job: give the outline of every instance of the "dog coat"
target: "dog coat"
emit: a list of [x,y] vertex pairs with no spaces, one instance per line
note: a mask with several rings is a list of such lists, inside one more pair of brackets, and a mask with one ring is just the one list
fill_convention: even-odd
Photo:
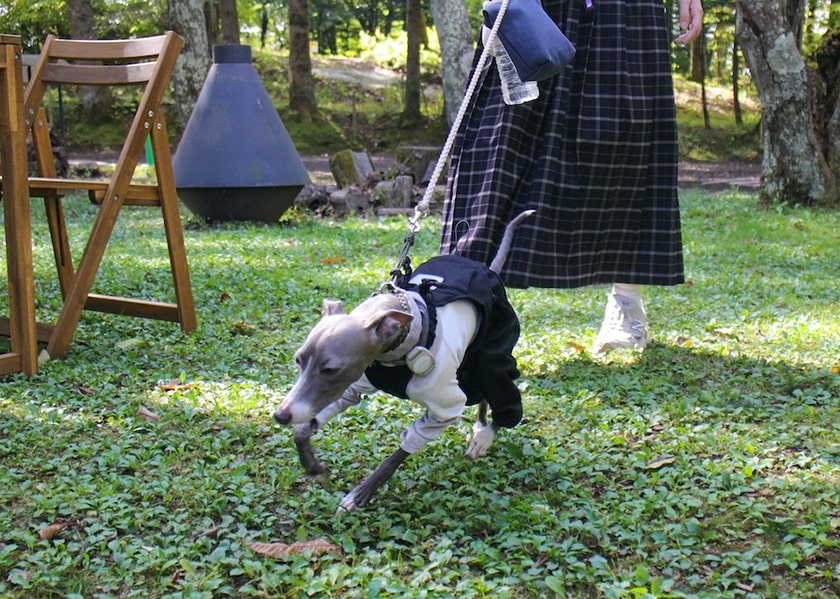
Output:
[[[519,337],[520,327],[515,311],[508,301],[504,287],[497,274],[479,262],[459,256],[446,255],[433,258],[417,267],[408,281],[398,282],[399,287],[407,291],[414,292],[424,298],[431,312],[457,300],[469,300],[476,306],[479,318],[477,330],[457,371],[458,385],[466,396],[466,405],[474,405],[485,399],[491,409],[494,424],[503,427],[512,427],[520,422],[522,415],[521,395],[514,381],[520,376],[512,352]],[[399,397],[408,398],[407,387],[414,374],[405,364],[387,365],[376,362],[365,371],[366,378],[376,388]],[[437,330],[436,335],[445,335],[446,331]]]

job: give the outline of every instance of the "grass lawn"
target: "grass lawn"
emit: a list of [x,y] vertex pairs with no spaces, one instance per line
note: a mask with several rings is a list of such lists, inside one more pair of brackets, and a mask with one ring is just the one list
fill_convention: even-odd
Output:
[[[0,597],[564,597],[821,598],[840,595],[840,379],[839,213],[796,208],[760,209],[754,194],[688,192],[682,198],[688,285],[648,290],[646,297],[654,340],[645,352],[595,360],[587,351],[600,322],[606,290],[509,290],[523,326],[518,352],[526,419],[519,427],[500,433],[488,457],[475,463],[462,459],[469,420],[408,461],[365,510],[336,514],[340,498],[397,446],[400,432],[420,412],[413,404],[378,395],[316,436],[315,443],[332,472],[326,481],[303,480],[289,430],[276,426],[269,417],[296,375],[291,355],[317,319],[322,297],[341,298],[351,307],[378,288],[395,261],[407,226],[405,218],[330,221],[297,214],[278,226],[235,224],[205,227],[187,214],[186,240],[200,322],[198,332],[183,336],[173,324],[86,312],[65,360],[49,362],[31,379],[16,374],[0,381]],[[148,210],[120,222],[95,290],[171,299],[165,251],[156,220]],[[58,291],[42,211],[35,209],[38,317],[50,320],[58,313]],[[271,558],[258,543],[312,542],[327,542],[327,553],[297,551]],[[425,220],[412,256],[418,262],[436,251],[439,222]],[[90,228],[94,209],[83,201],[69,208],[72,240]]]

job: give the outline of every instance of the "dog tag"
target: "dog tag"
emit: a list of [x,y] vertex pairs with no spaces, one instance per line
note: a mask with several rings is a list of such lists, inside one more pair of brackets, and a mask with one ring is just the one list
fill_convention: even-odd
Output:
[[405,358],[406,364],[413,374],[420,376],[425,376],[435,367],[435,359],[433,355],[427,348],[418,346],[408,352]]

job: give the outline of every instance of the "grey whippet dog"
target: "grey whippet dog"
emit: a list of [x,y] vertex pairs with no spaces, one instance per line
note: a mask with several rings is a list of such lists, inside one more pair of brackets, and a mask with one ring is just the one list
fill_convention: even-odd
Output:
[[[466,405],[481,404],[465,456],[471,460],[485,455],[499,427],[513,427],[522,419],[521,395],[514,381],[519,375],[512,352],[519,336],[519,323],[498,275],[508,252],[515,227],[534,211],[525,211],[509,222],[493,263],[488,266],[460,256],[438,256],[422,264],[396,284],[389,284],[346,315],[340,301],[324,300],[322,317],[295,354],[299,377],[273,416],[280,425],[295,425],[294,440],[302,467],[310,476],[326,473],[326,468],[316,456],[311,445],[311,436],[333,417],[361,400],[362,395],[380,390],[415,401],[427,410],[402,433],[402,445],[342,500],[340,507],[348,510],[366,505],[378,488],[386,482],[409,455],[418,451],[459,419]],[[488,407],[493,419],[487,422]]]

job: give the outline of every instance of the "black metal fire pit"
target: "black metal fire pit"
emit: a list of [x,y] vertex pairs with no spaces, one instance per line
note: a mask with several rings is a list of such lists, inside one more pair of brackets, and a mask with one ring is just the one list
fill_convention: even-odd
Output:
[[213,62],[173,159],[173,166],[179,197],[194,214],[208,220],[226,221],[231,220],[275,222],[293,203],[301,189],[312,181],[251,61],[251,47],[244,45],[216,45],[213,49]]

